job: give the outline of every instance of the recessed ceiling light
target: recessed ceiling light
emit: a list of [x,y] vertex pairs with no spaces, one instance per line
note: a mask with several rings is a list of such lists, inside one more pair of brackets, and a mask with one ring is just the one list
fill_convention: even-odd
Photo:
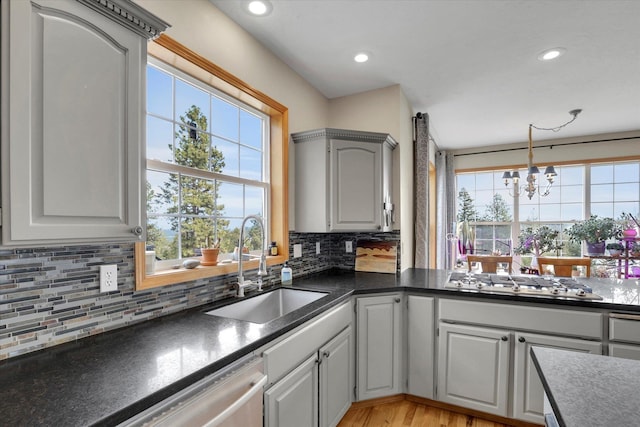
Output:
[[271,3],[265,0],[251,0],[246,5],[247,10],[253,15],[258,16],[264,16],[270,13],[272,9]]
[[361,63],[367,62],[369,58],[369,55],[366,53],[362,52],[357,54],[354,56],[354,61]]
[[566,52],[566,49],[561,47],[557,47],[555,48],[549,49],[542,52],[538,55],[538,59],[541,61],[547,61],[555,59],[562,55]]

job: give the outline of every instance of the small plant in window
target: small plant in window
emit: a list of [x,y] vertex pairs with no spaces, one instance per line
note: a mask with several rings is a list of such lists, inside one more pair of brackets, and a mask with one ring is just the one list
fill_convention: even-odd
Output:
[[521,231],[518,237],[518,244],[514,249],[514,253],[522,255],[523,254],[532,254],[537,257],[545,253],[561,249],[563,245],[558,243],[557,239],[559,232],[547,226],[541,226],[535,229],[530,226],[522,230]]
[[606,248],[609,252],[611,256],[618,256],[624,251],[624,247],[621,243],[617,242],[613,242],[606,245]]

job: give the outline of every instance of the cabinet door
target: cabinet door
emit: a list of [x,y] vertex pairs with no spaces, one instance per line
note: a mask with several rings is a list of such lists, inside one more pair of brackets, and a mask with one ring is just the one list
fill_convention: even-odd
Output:
[[401,392],[401,318],[402,298],[398,295],[387,295],[385,296],[358,298],[357,303],[357,390],[358,400],[363,400],[396,394]]
[[330,204],[331,220],[331,231],[368,231],[381,229],[382,203],[382,144],[356,141],[347,141],[331,139],[330,144],[330,177],[331,199]]
[[408,300],[407,326],[408,336],[407,345],[408,353],[407,357],[408,369],[408,393],[414,395],[430,399],[434,398],[434,320],[434,298],[409,295]]
[[440,323],[439,330],[438,374],[437,389],[438,400],[472,409],[507,417],[508,399],[509,347],[510,333],[504,330]]
[[635,360],[640,360],[640,345],[634,345],[615,343],[609,343],[609,354],[610,356],[623,358]]
[[354,375],[353,337],[351,327],[348,327],[319,350],[320,365],[319,370],[319,419],[321,427],[336,426],[347,411],[351,405],[353,393]]
[[318,378],[317,357],[315,354],[265,392],[264,396],[265,412],[265,427],[316,427],[318,423]]
[[531,346],[548,347],[597,354],[602,354],[602,347],[600,343],[586,340],[522,333],[516,333],[515,338],[514,363],[514,387],[513,418],[524,420],[539,424],[544,424],[544,392],[542,384],[531,358]]
[[63,242],[137,240],[132,230],[142,225],[141,204],[144,151],[144,129],[142,122],[145,87],[146,40],[110,19],[76,1],[33,0],[3,2],[3,22],[9,25],[8,53],[3,54],[3,61],[8,59],[8,72],[2,75],[10,80],[11,92],[3,94],[3,125],[8,127],[3,133],[2,147],[3,243],[12,245]]

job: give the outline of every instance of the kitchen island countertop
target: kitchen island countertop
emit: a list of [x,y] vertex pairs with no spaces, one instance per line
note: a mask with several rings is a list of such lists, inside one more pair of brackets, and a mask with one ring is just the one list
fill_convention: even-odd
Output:
[[640,361],[541,347],[533,347],[531,351],[534,363],[543,384],[544,389],[558,424],[564,427],[637,426],[640,419]]
[[5,425],[114,425],[155,404],[250,353],[333,307],[348,301],[352,295],[405,291],[420,294],[492,301],[517,302],[580,307],[640,313],[638,281],[588,279],[594,291],[604,297],[600,302],[451,290],[444,287],[449,272],[441,270],[407,269],[401,274],[364,273],[342,270],[333,270],[294,280],[294,287],[327,291],[328,295],[296,311],[263,325],[206,315],[205,312],[233,301],[219,301],[116,330],[3,361],[0,365],[0,409]]

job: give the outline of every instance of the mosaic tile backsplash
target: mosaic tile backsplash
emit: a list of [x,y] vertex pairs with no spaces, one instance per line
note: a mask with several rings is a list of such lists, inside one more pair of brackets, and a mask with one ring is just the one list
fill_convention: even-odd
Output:
[[[92,245],[0,250],[0,360],[39,350],[215,301],[234,295],[233,283],[237,280],[235,274],[183,283],[150,290],[135,292],[133,244],[97,244]],[[354,269],[356,241],[360,239],[400,240],[399,231],[388,233],[350,233],[330,234],[290,232],[289,262],[295,278],[333,268]],[[101,294],[99,290],[99,267],[104,264],[118,264],[118,291]],[[269,283],[273,285],[279,282],[280,265],[270,270]],[[293,258],[293,244],[302,244],[302,258]],[[345,253],[345,244],[348,240],[353,242],[354,253]],[[321,253],[316,256],[316,242],[320,242]]]

